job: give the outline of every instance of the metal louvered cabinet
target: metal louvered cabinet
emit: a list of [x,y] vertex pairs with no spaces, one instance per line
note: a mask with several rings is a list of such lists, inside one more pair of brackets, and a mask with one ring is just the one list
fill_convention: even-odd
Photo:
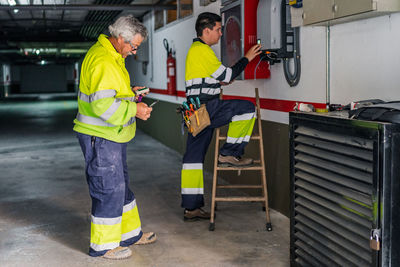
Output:
[[395,124],[347,119],[346,113],[329,113],[323,114],[313,113],[291,112],[289,116],[290,126],[291,203],[291,266],[400,266],[400,126]]

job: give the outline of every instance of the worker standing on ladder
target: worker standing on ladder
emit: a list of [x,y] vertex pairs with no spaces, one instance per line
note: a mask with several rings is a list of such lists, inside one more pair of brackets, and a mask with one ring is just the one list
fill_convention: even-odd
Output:
[[201,104],[205,104],[212,123],[195,137],[190,133],[188,133],[186,152],[183,158],[183,164],[181,176],[182,198],[182,206],[184,210],[184,220],[203,219],[209,219],[211,214],[200,208],[204,206],[203,166],[204,158],[213,135],[214,129],[230,123],[226,143],[221,147],[218,162],[230,166],[247,166],[253,163],[253,159],[240,157],[244,154],[244,147],[248,144],[253,128],[255,120],[255,107],[250,101],[242,100],[220,100],[221,85],[226,85],[232,82],[245,68],[248,63],[261,53],[261,45],[254,45],[233,67],[226,67],[217,58],[210,46],[217,44],[222,36],[221,16],[213,13],[205,12],[198,16],[195,27],[197,36],[194,40],[187,54],[185,75],[187,100],[189,104],[191,98],[199,97]]
[[[130,15],[118,18],[115,23],[109,26],[111,36],[100,35],[97,42],[90,48],[83,61],[80,82],[80,88],[78,96],[78,114],[74,122],[74,127],[85,158],[87,180],[92,201],[91,232],[89,255],[94,257],[101,256],[108,259],[122,259],[130,257],[132,253],[128,246],[135,244],[147,244],[156,241],[156,235],[152,232],[142,233],[141,224],[134,194],[129,187],[129,180],[126,156],[127,143],[135,136],[136,124],[136,118],[147,120],[150,116],[152,109],[142,102],[135,104],[135,95],[131,88],[129,74],[125,67],[125,58],[130,55],[135,54],[138,48],[147,36],[147,29],[136,19]],[[134,92],[144,87],[133,87]]]

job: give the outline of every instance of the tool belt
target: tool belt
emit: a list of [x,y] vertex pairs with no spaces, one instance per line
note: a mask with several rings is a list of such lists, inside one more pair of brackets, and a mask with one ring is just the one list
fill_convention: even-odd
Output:
[[202,104],[200,108],[196,110],[195,111],[194,113],[189,116],[189,120],[185,120],[186,126],[187,126],[189,131],[194,137],[199,133],[205,128],[211,124],[208,112],[207,113],[206,105]]
[[[178,108],[182,116],[182,118],[185,123],[187,127],[189,132],[195,137],[199,133],[205,128],[211,124],[208,112],[204,103],[202,106],[199,97],[189,99],[189,103],[185,101],[183,102],[181,107]],[[182,131],[183,134],[183,128]]]
[[192,112],[187,116],[183,113],[184,109],[181,109],[182,115],[184,118],[184,120],[189,132],[190,133],[194,136],[195,136],[199,133],[205,128],[209,125],[211,124],[210,117],[208,114],[207,109],[205,104],[203,104],[197,109],[193,112]]

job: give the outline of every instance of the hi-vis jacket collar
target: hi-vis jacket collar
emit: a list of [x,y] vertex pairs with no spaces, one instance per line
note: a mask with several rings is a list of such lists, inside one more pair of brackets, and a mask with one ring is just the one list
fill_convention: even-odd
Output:
[[199,38],[197,37],[198,38],[194,38],[193,41],[194,42],[198,41],[204,44],[205,44],[205,42]]
[[98,36],[98,41],[103,47],[107,49],[114,58],[119,61],[124,62],[125,60],[120,53],[119,54],[109,40],[107,35],[103,34],[100,34],[99,38]]

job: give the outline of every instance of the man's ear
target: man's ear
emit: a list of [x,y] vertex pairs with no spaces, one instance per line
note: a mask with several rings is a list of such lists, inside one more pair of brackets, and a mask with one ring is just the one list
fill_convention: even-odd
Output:
[[118,39],[118,43],[121,44],[125,43],[125,42],[122,36],[120,35],[119,34],[117,41]]
[[209,28],[205,28],[203,31],[202,37],[203,36],[207,36],[209,34],[210,30]]

